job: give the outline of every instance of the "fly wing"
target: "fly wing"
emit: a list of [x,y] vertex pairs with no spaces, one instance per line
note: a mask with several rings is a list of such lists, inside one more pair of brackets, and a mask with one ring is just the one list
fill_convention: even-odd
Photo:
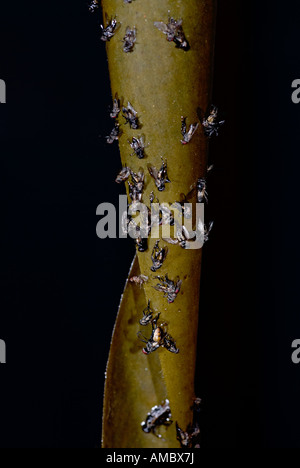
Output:
[[214,223],[214,221],[210,221],[206,230],[207,231],[207,235],[210,233],[213,227]]
[[192,137],[198,128],[199,127],[199,123],[195,123],[197,124],[191,124],[189,129],[188,134],[189,138],[193,138]]
[[128,103],[127,109],[128,107],[128,109],[134,116],[135,118],[137,115],[137,113],[130,103],[129,101]]
[[145,136],[146,135],[142,134],[139,139],[140,145],[143,149],[145,146]]
[[184,202],[186,202],[194,197],[197,191],[197,188],[196,187],[197,183],[195,183],[189,188],[191,188],[190,192],[187,194],[183,201]]
[[154,286],[154,289],[160,292],[165,292],[165,288],[162,286],[158,284],[159,285]]
[[119,110],[119,102],[118,93],[115,93],[115,95],[113,103],[114,109],[115,111]]
[[149,163],[148,166],[148,170],[151,176],[156,180],[157,180],[158,176],[158,172],[156,168],[155,167],[150,165]]
[[154,22],[154,26],[164,33],[165,34],[167,34],[169,30],[166,24],[162,22]]
[[139,331],[137,335],[141,342],[142,341],[144,343],[148,343],[148,341],[146,337],[140,332]]
[[142,167],[140,167],[137,175],[138,175],[140,182],[143,182],[145,177],[145,175]]
[[176,23],[176,29],[178,29],[182,27],[183,21],[181,18],[177,20]]

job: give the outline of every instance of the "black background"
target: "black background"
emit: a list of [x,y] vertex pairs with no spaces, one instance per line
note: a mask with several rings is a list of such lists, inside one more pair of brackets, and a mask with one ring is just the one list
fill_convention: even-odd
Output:
[[[111,334],[122,289],[134,252],[130,240],[98,240],[95,233],[96,207],[103,202],[117,203],[121,189],[113,182],[121,164],[117,147],[107,147],[104,137],[110,129],[108,110],[111,100],[105,50],[99,39],[99,16],[89,14],[86,1],[8,2],[0,6],[0,77],[7,83],[7,104],[0,107],[0,187],[1,191],[0,336],[7,343],[7,364],[0,367],[0,447],[96,447],[100,445],[102,399],[105,369]],[[197,377],[197,393],[204,401],[202,424],[203,448],[236,448],[241,447],[300,448],[299,426],[300,406],[298,399],[300,369],[291,363],[291,342],[299,336],[297,192],[299,166],[298,145],[300,108],[291,102],[291,82],[300,75],[298,55],[300,5],[297,1],[248,2],[220,0],[217,24],[215,73],[213,101],[225,112],[226,124],[220,137],[211,144],[210,161],[215,167],[209,182],[209,218],[215,219],[215,226],[205,250],[202,280]]]

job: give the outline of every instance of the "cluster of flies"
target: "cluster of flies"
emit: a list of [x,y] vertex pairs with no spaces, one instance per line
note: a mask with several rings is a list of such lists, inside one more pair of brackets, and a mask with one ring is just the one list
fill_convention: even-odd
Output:
[[167,329],[167,325],[164,321],[158,325],[158,323],[160,316],[159,312],[155,317],[150,305],[150,300],[147,306],[143,312],[143,316],[139,323],[143,326],[152,325],[152,333],[150,338],[148,339],[143,336],[141,332],[137,333],[141,341],[146,344],[142,351],[145,355],[149,355],[161,347],[165,348],[170,352],[176,354],[180,353],[173,338],[168,334]]
[[[193,403],[191,410],[193,414],[193,418],[192,423],[188,425],[186,431],[182,430],[176,421],[176,428],[177,440],[180,442],[181,448],[193,449],[200,448],[200,422],[201,400],[200,398],[196,398]],[[141,424],[142,430],[147,433],[152,433],[159,438],[163,436],[157,431],[161,426],[168,427],[173,423],[169,399],[168,401],[167,398],[163,404],[154,406],[147,415],[146,419]]]
[[[170,16],[168,23],[159,22],[155,22],[154,25],[167,36],[167,41],[173,41],[177,48],[187,51],[191,48],[182,29],[182,20],[176,20]],[[206,116],[201,116],[200,119],[205,135],[210,138],[214,135],[218,136],[220,127],[224,124],[225,120],[220,120],[218,108],[212,105],[210,110]],[[199,122],[194,123],[187,126],[186,121],[187,117],[181,116],[181,133],[182,137],[180,141],[182,145],[186,145],[191,141],[199,126]],[[120,27],[120,25],[115,18],[109,19],[106,14],[106,26],[101,25],[101,40],[105,42],[110,41]],[[129,123],[131,129],[139,129],[139,124],[136,111],[128,101],[128,106],[122,108],[122,114],[125,119],[125,123]],[[136,43],[137,31],[135,27],[132,30],[128,25],[123,40],[122,39],[124,52],[132,52]],[[130,143],[131,146],[139,159],[144,158],[144,138],[142,135],[140,138],[134,137]],[[106,138],[108,143],[112,143],[119,138],[120,134],[119,127],[117,121],[110,135]],[[117,114],[120,112],[120,101],[116,95],[114,102],[114,109]],[[94,0],[90,7],[91,12],[95,10],[95,6],[98,2]]]
[[[117,93],[116,92],[114,99],[112,109],[110,113],[110,117],[115,120],[115,124],[109,136],[106,137],[107,143],[111,144],[121,136],[120,125],[117,119],[121,111],[125,121],[124,124],[128,124],[131,129],[137,130],[141,127],[139,121],[137,112],[128,100],[127,108],[122,105]],[[207,137],[218,136],[220,127],[226,122],[224,120],[220,120],[218,116],[219,112],[217,107],[212,105],[206,117],[202,117],[201,121],[204,133]],[[193,123],[188,127],[186,123],[186,117],[181,116],[181,137],[180,141],[182,145],[187,145],[191,141],[199,126],[199,122]],[[155,179],[156,185],[159,191],[163,191],[165,187],[165,183],[170,182],[167,175],[167,164],[163,162],[161,169],[159,171],[155,168],[149,167],[149,171],[152,177]],[[143,134],[134,138],[127,140],[134,152],[130,155],[136,155],[138,159],[143,159],[145,156],[145,137]]]
[[[169,16],[168,23],[160,22],[154,22],[154,26],[159,30],[165,34],[168,42],[174,42],[176,48],[178,48],[187,51],[191,48],[183,30],[182,24],[183,22],[181,18],[177,20]],[[104,42],[108,42],[116,33],[120,26],[120,24],[116,19],[116,17],[109,19],[106,13],[105,15],[105,25],[100,25],[101,31],[100,39]],[[137,36],[137,31],[135,27],[133,29],[127,26],[123,40],[123,51],[126,53],[131,53],[134,49]],[[92,0],[89,9],[93,14],[98,9],[99,5],[98,0]],[[124,0],[124,3],[131,3],[133,0]]]
[[[116,33],[120,27],[120,23],[114,18],[109,19],[106,13],[105,16],[105,25],[100,25],[101,30],[100,39],[104,42],[109,42]],[[133,52],[137,37],[137,29],[127,26],[125,32],[125,34],[122,40],[123,44],[123,50],[125,53],[129,53]],[[90,10],[93,13],[97,8],[94,7],[94,2],[91,3]]]
[[[154,193],[151,191],[150,200],[151,210],[149,207],[142,224],[146,227],[146,232],[141,233],[141,228],[135,222],[133,217],[124,212],[122,219],[122,229],[124,234],[130,234],[135,240],[139,252],[145,252],[148,248],[148,243],[147,239],[153,227],[164,225],[177,226],[176,234],[176,238],[164,238],[163,240],[170,244],[178,245],[184,249],[188,249],[192,240],[192,236],[184,225],[176,223],[174,215],[168,206],[163,204],[159,206],[159,200],[155,198]],[[130,167],[124,166],[116,178],[117,183],[127,182],[129,196],[131,200],[131,208],[139,210],[137,204],[142,202],[145,179],[145,175],[141,167],[136,174]],[[190,219],[192,215],[189,206],[184,204],[196,194],[196,198],[198,203],[208,202],[207,183],[206,178],[199,178],[192,189],[187,196],[182,195],[182,200],[173,204],[173,207],[178,207],[178,212],[182,212],[186,219]],[[158,190],[162,188],[169,179],[168,179],[166,162],[162,160],[162,166],[158,171],[154,166],[148,165],[149,172],[154,178]],[[153,265],[151,271],[156,271],[161,267],[167,256],[167,247],[159,248],[157,241],[151,256]],[[208,241],[210,232],[213,226],[213,222],[209,222],[208,225],[201,226],[201,219],[199,222],[198,231],[203,233],[203,244]],[[208,172],[213,168],[210,165]],[[138,281],[137,284],[144,284]]]
[[[142,167],[136,174],[130,167],[124,166],[116,178],[117,183],[127,182],[129,195],[132,209],[137,208],[136,204],[141,202],[143,193],[145,176]],[[148,207],[147,218],[142,222],[143,226],[148,226],[143,240],[141,236],[131,236],[136,237],[136,241],[139,251],[142,252],[146,251],[148,247],[147,239],[154,225],[173,224],[173,218],[170,210],[165,205],[154,217],[152,212]],[[167,175],[167,167],[166,162],[162,161],[162,165],[159,171],[154,166],[149,166],[149,171],[155,179],[156,186],[161,188],[167,181],[170,182]],[[126,212],[125,212],[122,219],[122,229],[124,234],[133,233],[134,229],[137,232],[140,228],[134,221],[133,216],[128,216]],[[165,256],[162,259],[161,264],[164,262]],[[157,265],[157,254],[155,254],[156,262]]]
[[[175,354],[179,353],[176,343],[167,330],[167,324],[159,321],[160,313],[155,314],[151,308],[149,300],[139,324],[145,326],[151,325],[152,331],[150,338],[146,338],[140,331],[138,335],[145,346],[142,350],[145,355],[149,355],[161,347]],[[115,124],[110,134],[106,137],[107,143],[111,144],[121,136],[120,124],[117,119],[121,111],[126,124],[133,130],[138,130],[140,126],[137,112],[129,101],[127,107],[123,106],[116,93],[110,114],[111,118],[115,120]],[[191,409],[193,413],[193,421],[184,432],[176,423],[177,439],[180,443],[182,448],[200,448],[200,423],[199,418],[201,399],[196,399]],[[145,177],[142,168],[136,173],[128,167],[124,167],[116,178],[116,183],[127,182],[128,186],[129,196],[133,205],[142,201]],[[176,48],[187,51],[191,48],[183,30],[182,19],[176,20],[170,16],[167,23],[154,21],[154,26],[165,35],[168,42],[174,42]],[[160,438],[162,436],[156,432],[159,426],[169,426],[173,422],[169,403],[167,399],[164,404],[153,407],[142,424],[142,430],[147,433],[151,432]],[[212,105],[206,116],[202,116],[198,109],[198,114],[204,133],[207,137],[218,136],[220,127],[224,124],[225,120],[220,120],[218,108]],[[158,282],[154,289],[162,293],[169,303],[174,303],[183,282],[178,277],[172,281],[167,274],[163,276],[155,276]],[[164,191],[166,184],[171,182],[168,176],[167,161],[162,158],[162,163],[160,169],[148,164],[149,175],[153,178],[158,191]],[[189,194],[179,203],[181,207],[196,193],[196,198],[198,203],[208,202],[207,183],[206,178],[199,178]],[[155,272],[161,268],[168,254],[168,247],[159,247],[159,240],[155,243],[151,256],[152,263],[151,271]],[[101,41],[106,42],[110,41],[120,27],[116,17],[109,19],[106,13],[105,18],[105,25],[101,25]],[[181,145],[187,145],[191,141],[199,126],[199,122],[194,123],[187,126],[186,117],[181,116]],[[137,37],[137,29],[127,26],[123,40],[123,52],[128,53],[133,52]],[[145,156],[145,137],[142,135],[128,140],[134,156],[142,160]],[[151,223],[161,224],[166,222],[174,226],[174,218],[169,209],[162,206],[156,216],[150,222],[147,234],[149,235],[151,228]],[[189,231],[182,225],[177,231],[175,239],[163,239],[172,244],[177,244],[186,249],[190,238]],[[123,231],[128,232],[130,226],[138,233],[139,228],[130,217],[126,214],[123,220]],[[142,287],[149,279],[147,275],[132,276],[129,281]],[[137,235],[136,244],[139,251],[143,252],[147,250],[147,238]],[[210,222],[208,226],[204,226],[204,243],[208,240],[209,235],[214,222]],[[93,13],[99,8],[99,0],[92,0],[88,9]],[[155,199],[153,191],[150,196],[151,207]],[[134,0],[123,0],[125,4],[130,4]],[[184,211],[184,217],[189,218],[191,214]],[[147,216],[150,220],[150,209]],[[207,171],[211,171],[212,165]]]
[[[115,122],[114,126],[110,134],[106,138],[108,144],[112,144],[113,142],[118,140],[121,135],[120,124],[118,121],[118,116],[122,110],[122,115],[125,120],[125,125],[129,124],[130,128],[135,129],[139,129],[139,123],[137,113],[129,101],[126,107],[122,105],[117,93],[116,92],[113,102],[113,106],[110,113],[110,116]],[[133,138],[131,142],[129,141],[130,145],[134,150],[134,155],[135,153],[140,160],[144,157],[144,148],[143,137],[138,138]]]

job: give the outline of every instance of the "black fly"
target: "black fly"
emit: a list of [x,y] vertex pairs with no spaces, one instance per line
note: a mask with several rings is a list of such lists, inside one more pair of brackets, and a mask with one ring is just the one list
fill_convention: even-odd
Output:
[[214,223],[215,222],[211,221],[207,224],[209,225],[204,225],[203,240],[203,244],[209,240],[209,235],[212,229]]
[[[152,190],[149,197],[150,204],[154,204],[153,203],[155,199],[154,193]],[[157,203],[159,203],[158,199],[156,199],[157,201]]]
[[115,97],[113,102],[113,106],[112,110],[110,114],[110,117],[114,119],[118,117],[118,115],[120,112],[120,101],[117,93],[115,93]]
[[168,24],[161,22],[154,22],[154,26],[156,27],[166,35],[169,42],[174,41],[176,48],[179,48],[188,51],[190,47],[188,42],[183,31],[182,24],[183,23],[182,19],[176,20],[170,16]]
[[152,252],[151,259],[153,264],[151,268],[151,271],[155,272],[162,267],[162,265],[166,258],[168,252],[168,248],[167,247],[161,248],[159,248],[159,240],[157,240],[155,244]]
[[199,124],[200,123],[191,124],[188,131],[187,132],[186,117],[181,116],[181,131],[183,138],[182,140],[181,138],[181,143],[184,145],[188,144],[191,140],[194,134],[198,128]]
[[150,174],[154,179],[155,180],[155,184],[159,191],[164,191],[165,189],[165,184],[171,182],[168,177],[167,168],[167,162],[162,159],[162,165],[159,171],[154,166],[148,165],[148,169]]
[[178,244],[184,249],[186,249],[188,245],[188,241],[190,240],[190,235],[188,231],[184,225],[179,228],[181,229],[177,229],[176,238],[177,239],[168,238],[164,238],[163,240],[169,243],[174,245]]
[[141,202],[144,185],[144,173],[142,168],[136,173],[129,168],[130,167],[124,166],[118,175],[115,181],[120,184],[120,183],[125,182],[131,177],[131,181],[128,181],[129,189],[129,194],[131,199],[133,203],[137,202]]
[[139,252],[145,252],[148,248],[148,242],[147,238],[138,237],[136,240],[136,245]]
[[111,135],[106,136],[106,140],[108,144],[112,144],[115,140],[118,140],[121,133],[119,127],[120,126],[118,122],[115,122],[115,125],[110,134]]
[[172,418],[169,402],[167,399],[164,404],[159,406],[154,406],[148,414],[146,420],[141,423],[142,430],[146,433],[150,433],[151,432],[159,438],[163,437],[156,432],[159,426],[170,426],[174,422],[170,419]]
[[218,108],[212,104],[209,114],[207,118],[203,118],[202,123],[202,127],[203,125],[205,135],[210,138],[214,135],[218,136],[219,130],[221,126],[225,123],[225,120],[219,120],[218,117]]
[[[142,326],[146,326],[152,323],[153,319],[153,312],[151,308],[150,307],[150,300],[148,300],[148,304],[146,308],[143,311],[143,317],[140,321],[140,323]],[[156,317],[156,321],[159,317],[159,313],[158,316]]]
[[154,320],[153,318],[151,322],[152,326],[152,334],[150,339],[145,338],[139,331],[138,336],[142,342],[146,343],[146,347],[144,347],[142,351],[146,356],[157,350],[158,348],[163,347],[167,349],[170,353],[178,354],[179,350],[176,346],[176,344],[172,337],[167,333],[166,328],[166,324],[162,324],[159,326],[157,326],[157,322],[159,318],[160,314],[158,314]]
[[[204,200],[207,204],[208,202],[207,183],[206,178],[199,178],[196,185],[197,195],[197,202],[199,203],[203,203]],[[209,166],[211,167],[208,167],[207,172],[209,172],[212,170],[213,166]]]
[[129,123],[130,128],[134,129],[138,129],[139,128],[139,124],[138,120],[137,113],[130,103],[129,101],[128,104],[127,108],[125,107],[122,108],[122,114],[126,121],[125,124]]
[[115,181],[115,182],[119,184],[126,181],[130,177],[131,173],[131,169],[130,168],[126,166],[125,168],[124,166],[118,175]]
[[181,213],[182,213],[185,219],[191,219],[192,217],[192,204],[188,202],[188,198],[183,194],[181,194],[180,197],[181,201],[178,201],[174,203],[174,205],[180,214]]
[[140,286],[140,289],[144,283],[148,281],[149,277],[148,277],[144,275],[140,275],[138,276],[134,276],[129,279],[130,282]]
[[154,278],[157,279],[161,282],[154,287],[156,290],[164,293],[164,297],[166,297],[169,303],[173,303],[175,300],[180,290],[182,284],[182,280],[180,280],[178,276],[175,281],[169,279],[167,274],[163,277],[158,276]]
[[136,172],[131,171],[131,177],[135,187],[135,189],[138,194],[142,194],[144,186],[144,173],[142,167],[141,169],[140,167],[139,172],[135,173]]
[[[196,183],[191,187],[191,190],[186,197],[182,194],[183,199],[183,203],[190,199],[196,194],[197,202],[199,203],[203,203],[204,201],[208,204],[207,182],[207,177],[203,177],[198,179]],[[212,165],[207,168],[207,174],[213,169],[213,165]]]
[[199,178],[197,182],[196,189],[197,187],[197,202],[199,203],[203,203],[204,199],[205,200],[207,204],[208,200],[207,186],[206,179],[202,178]]
[[196,398],[192,407],[191,408],[193,411],[193,420],[192,424],[189,424],[186,431],[183,431],[179,426],[177,422],[176,423],[177,440],[180,442],[181,448],[187,448],[191,449],[196,448],[200,448],[200,420],[201,402],[201,398]]
[[176,421],[176,426],[177,440],[180,442],[181,448],[186,448],[191,449],[196,448],[200,448],[200,429],[198,425],[194,426],[191,424],[189,424],[186,431],[183,431],[179,426],[177,422]]
[[144,135],[141,135],[140,138],[133,137],[131,143],[128,139],[128,142],[134,151],[131,155],[131,156],[135,154],[139,159],[143,159],[145,157],[144,150],[145,152]]
[[125,35],[123,39],[123,51],[126,53],[132,52],[135,44],[136,42],[136,30],[135,26],[132,30],[129,26],[126,28],[126,32]]
[[170,209],[168,204],[164,204],[164,203],[160,205],[157,197],[154,205],[154,201],[155,199],[154,195],[153,190],[150,194],[149,198],[151,207],[151,225],[154,226],[167,225],[174,226],[175,221],[174,216],[171,210]]
[[[136,246],[139,252],[145,252],[148,248],[148,240],[146,237],[142,237],[141,232],[141,228],[135,222],[130,215],[128,217],[127,212],[124,212],[122,216],[122,231],[124,235],[132,233],[131,234],[135,241]],[[149,234],[149,229],[148,231],[148,236]]]
[[160,204],[161,216],[161,224],[163,225],[167,225],[174,226],[175,221],[174,216],[171,210],[166,205],[162,204],[161,206]]
[[142,197],[144,185],[144,173],[142,169],[140,169],[139,172],[135,173],[132,171],[130,172],[131,176],[131,181],[132,182],[128,181],[129,191],[129,195],[133,203],[142,201]]
[[89,10],[92,14],[93,13],[99,8],[99,4],[98,0],[92,0],[90,4],[89,5]]
[[106,21],[106,27],[105,27],[102,25],[100,25],[101,31],[101,35],[100,39],[105,42],[110,41],[111,38],[115,35],[118,25],[117,19],[113,18],[110,21],[108,18],[107,14],[105,15]]

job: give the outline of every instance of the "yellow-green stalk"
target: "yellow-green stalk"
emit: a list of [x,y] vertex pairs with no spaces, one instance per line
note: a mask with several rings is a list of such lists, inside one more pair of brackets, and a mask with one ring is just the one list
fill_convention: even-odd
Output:
[[[208,142],[200,125],[191,142],[186,145],[181,145],[181,116],[187,117],[187,124],[198,122],[197,107],[206,111],[210,103],[212,79],[216,5],[216,0],[134,0],[129,5],[120,0],[102,0],[103,13],[116,18],[120,26],[114,37],[106,44],[111,84],[112,96],[117,92],[126,107],[128,100],[137,112],[142,129],[136,130],[130,129],[129,125],[122,125],[123,133],[119,141],[122,165],[131,167],[136,173],[142,167],[146,175],[143,202],[149,206],[149,195],[153,190],[160,202],[172,203],[180,199],[181,194],[187,194],[198,178],[206,175]],[[194,396],[194,385],[197,339],[201,258],[202,250],[185,250],[177,245],[168,245],[169,251],[163,267],[156,273],[161,276],[167,274],[171,280],[179,276],[182,281],[181,291],[173,304],[169,304],[162,294],[153,288],[157,283],[151,270],[151,254],[155,239],[150,238],[148,252],[138,252],[131,275],[140,273],[151,278],[140,288],[130,283],[126,285],[115,328],[107,370],[103,422],[103,447],[110,448],[135,447],[156,447],[175,448],[179,446],[176,436],[175,420],[184,430],[193,417],[190,409]],[[138,322],[149,299],[155,312],[161,312],[161,319],[168,323],[168,331],[176,341],[180,353],[175,355],[162,348],[148,356],[142,354],[137,332],[141,330],[146,335],[152,333],[147,329],[143,330]],[[161,439],[142,431],[141,424],[153,406],[162,403],[165,399],[169,399],[174,424],[164,431]],[[183,30],[190,44],[190,50],[186,51],[176,48],[173,42],[168,42],[165,35],[154,26],[155,21],[168,22],[168,16],[183,20]],[[167,159],[170,182],[164,192],[159,192],[148,172],[147,165],[161,167],[161,157]],[[146,156],[142,161],[133,155],[127,140],[145,134]],[[127,26],[137,28],[137,39],[133,52],[125,54],[122,41]],[[161,247],[166,243],[160,240]]]

